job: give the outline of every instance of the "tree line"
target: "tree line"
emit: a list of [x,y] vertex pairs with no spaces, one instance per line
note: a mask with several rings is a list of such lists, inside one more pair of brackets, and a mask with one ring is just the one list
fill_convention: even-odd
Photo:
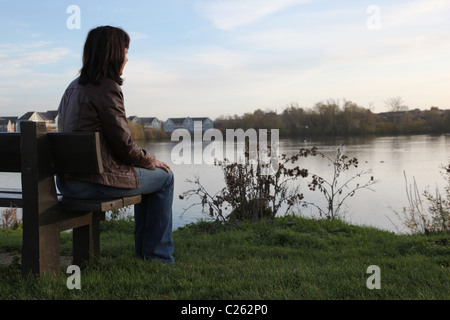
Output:
[[[214,121],[214,127],[221,130],[232,129],[279,129],[281,137],[341,136],[376,135],[415,134],[431,134],[450,133],[450,110],[442,110],[437,107],[431,107],[427,110],[414,109],[410,110],[402,104],[401,98],[397,97],[386,100],[387,112],[375,113],[369,108],[362,107],[351,101],[344,101],[343,105],[333,100],[317,103],[312,107],[308,108],[300,107],[295,103],[291,103],[281,113],[258,109],[252,113],[246,113],[242,115],[226,116],[217,117]],[[157,130],[144,128],[142,125],[129,122],[129,126],[134,140],[162,140],[170,139],[171,134],[165,132],[163,127]]]
[[382,113],[373,113],[371,109],[362,107],[351,101],[345,101],[342,106],[337,101],[318,102],[311,108],[303,108],[294,103],[290,104],[280,114],[274,111],[263,111],[259,109],[251,113],[246,113],[241,116],[222,116],[215,120],[215,127],[222,130],[241,128],[245,130],[250,129],[279,129],[282,137],[336,136],[344,136],[398,134],[450,133],[450,110],[442,110],[436,107],[432,107],[428,110],[410,109],[399,105],[400,100],[396,98],[388,100],[387,104],[389,111]]

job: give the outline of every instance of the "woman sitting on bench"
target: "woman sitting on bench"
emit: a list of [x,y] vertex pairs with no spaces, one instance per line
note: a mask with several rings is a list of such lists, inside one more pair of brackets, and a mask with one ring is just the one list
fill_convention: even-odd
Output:
[[91,198],[114,198],[142,194],[142,202],[135,205],[135,256],[144,259],[173,263],[174,259],[172,255],[174,249],[172,237],[172,212],[174,177],[168,165],[156,159],[154,155],[138,146],[132,139],[125,112],[123,94],[121,88],[123,81],[121,77],[126,63],[130,39],[127,33],[121,29],[109,26],[102,26],[91,30],[88,34],[84,47],[82,68],[79,77],[70,84],[62,97],[58,111],[58,127],[60,132],[99,132],[104,173],[98,174],[83,174],[59,176],[57,180],[58,188],[64,196],[86,199]]

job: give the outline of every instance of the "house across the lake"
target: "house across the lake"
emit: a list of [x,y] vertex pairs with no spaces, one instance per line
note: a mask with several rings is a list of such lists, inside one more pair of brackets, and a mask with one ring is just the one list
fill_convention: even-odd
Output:
[[185,129],[190,132],[194,132],[194,122],[201,122],[202,126],[202,131],[206,131],[206,130],[214,128],[214,122],[210,118],[206,117],[194,117],[192,118],[188,117],[183,118],[171,118],[167,119],[164,123],[164,129],[166,133],[170,133],[177,129]]
[[[194,132],[194,122],[201,123],[202,131],[214,128],[214,123],[209,117],[197,117],[169,118],[164,122],[155,117],[145,117],[131,116],[127,118],[131,123],[142,125],[144,129],[152,129],[161,130],[163,125],[165,133],[171,133],[177,129],[185,129],[190,132]],[[0,117],[0,132],[20,132],[20,122],[24,121],[45,122],[48,131],[57,131],[58,115],[57,110],[44,112],[30,111],[19,117]]]
[[20,133],[20,122],[25,121],[43,122],[46,124],[47,130],[48,131],[57,131],[58,114],[57,110],[50,110],[52,111],[42,112],[35,112],[37,111],[28,112],[22,116],[17,119],[16,126],[16,131]]
[[144,129],[161,129],[161,121],[155,117],[146,117],[130,116],[132,117],[128,117],[128,120],[132,122],[134,124],[138,124],[142,125]]
[[18,117],[12,117],[7,116],[3,117],[0,117],[0,132],[15,132],[16,130],[16,124]]

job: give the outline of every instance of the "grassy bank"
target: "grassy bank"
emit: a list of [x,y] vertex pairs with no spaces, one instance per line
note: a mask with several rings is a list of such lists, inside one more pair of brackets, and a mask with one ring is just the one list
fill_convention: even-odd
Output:
[[[63,265],[60,278],[48,279],[33,277],[25,279],[21,277],[17,261],[9,265],[0,265],[0,299],[214,299],[438,299],[450,299],[450,242],[448,234],[428,236],[420,235],[399,235],[371,228],[348,225],[340,221],[316,220],[297,218],[288,216],[271,221],[225,228],[202,222],[177,230],[174,234],[176,263],[172,265],[140,261],[133,257],[133,224],[125,221],[105,222],[102,227],[102,258],[96,259],[81,273],[81,290],[69,290],[66,285],[68,275]],[[0,231],[0,252],[16,252],[20,250],[21,234],[17,231]],[[367,267],[377,265],[380,269],[381,289],[368,289],[366,283],[371,274],[367,273]],[[63,254],[71,255],[70,234],[64,234],[61,244]]]

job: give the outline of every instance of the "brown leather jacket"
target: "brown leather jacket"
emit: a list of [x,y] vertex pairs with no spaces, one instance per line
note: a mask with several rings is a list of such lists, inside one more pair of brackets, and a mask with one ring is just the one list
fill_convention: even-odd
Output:
[[58,111],[58,131],[63,132],[100,132],[101,154],[104,168],[104,172],[100,174],[87,174],[73,175],[64,178],[75,180],[90,182],[121,188],[139,188],[139,181],[133,166],[138,166],[150,169],[155,169],[155,157],[151,154],[137,145],[133,140],[127,122],[122,91],[120,87],[114,80],[103,78],[98,86],[92,85],[80,85],[77,78],[67,88],[61,100]]

